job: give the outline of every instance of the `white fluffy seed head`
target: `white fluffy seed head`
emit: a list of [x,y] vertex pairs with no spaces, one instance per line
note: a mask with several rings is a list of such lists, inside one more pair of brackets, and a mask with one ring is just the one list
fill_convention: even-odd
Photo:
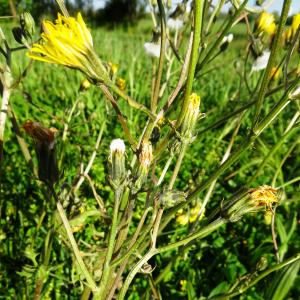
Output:
[[121,139],[115,139],[111,142],[110,146],[110,150],[112,154],[114,152],[125,153],[125,144],[123,140]]
[[181,29],[183,26],[183,21],[179,19],[177,19],[169,18],[167,22],[167,26],[168,26],[170,30],[175,30],[173,31]]
[[158,58],[160,55],[160,44],[158,44],[151,42],[147,42],[144,44],[144,48],[146,52],[149,56],[156,57]]
[[262,55],[258,57],[257,58],[254,62],[252,66],[252,71],[257,72],[255,71],[259,71],[265,69],[268,63],[270,55],[270,51],[268,50],[264,50],[266,51],[263,51]]

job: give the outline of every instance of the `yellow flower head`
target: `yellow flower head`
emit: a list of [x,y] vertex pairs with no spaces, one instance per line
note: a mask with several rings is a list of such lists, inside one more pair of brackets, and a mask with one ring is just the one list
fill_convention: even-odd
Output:
[[291,27],[292,29],[293,35],[295,35],[297,31],[300,24],[300,13],[295,15],[294,14],[292,21]]
[[108,66],[110,67],[110,72],[111,70],[112,75],[116,74],[118,70],[118,65],[111,62],[108,62]]
[[253,188],[250,192],[251,201],[252,199],[256,204],[258,206],[264,206],[268,209],[271,210],[273,204],[278,202],[277,190],[268,185],[264,185],[254,189]]
[[258,31],[259,32],[266,32],[267,34],[272,35],[275,33],[276,29],[276,25],[275,23],[273,14],[269,13],[264,11],[265,12],[262,12],[256,22],[256,28]]
[[176,219],[177,223],[178,223],[183,226],[187,224],[188,224],[189,220],[189,219],[188,215],[184,214],[177,216]]
[[281,69],[277,67],[273,67],[271,70],[270,75],[270,79],[276,81],[278,80],[281,74]]
[[50,21],[43,21],[42,26],[44,32],[41,35],[41,42],[33,45],[28,54],[30,58],[50,63],[60,64],[68,67],[77,69],[83,72],[92,80],[103,80],[105,73],[104,68],[93,50],[93,42],[91,34],[86,25],[80,13],[78,13],[77,18],[71,17],[66,17],[59,14],[57,19],[54,24]]
[[116,79],[116,84],[121,90],[125,90],[126,86],[126,82],[123,78],[119,77]]

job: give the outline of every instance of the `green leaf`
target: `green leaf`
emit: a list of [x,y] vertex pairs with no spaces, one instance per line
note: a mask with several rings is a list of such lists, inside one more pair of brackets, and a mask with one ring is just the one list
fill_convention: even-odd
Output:
[[266,298],[264,299],[277,300],[281,300],[285,299],[286,296],[292,287],[295,279],[299,270],[300,265],[300,261],[299,260],[287,266],[281,270],[277,273],[276,273],[275,277],[272,281],[272,283],[266,292]]
[[278,231],[280,239],[283,244],[287,243],[288,237],[284,226],[281,220],[281,217],[277,216],[276,221],[276,227]]
[[217,295],[225,293],[228,291],[229,286],[228,282],[224,281],[222,282],[215,287],[210,293],[208,297],[209,298],[210,298]]

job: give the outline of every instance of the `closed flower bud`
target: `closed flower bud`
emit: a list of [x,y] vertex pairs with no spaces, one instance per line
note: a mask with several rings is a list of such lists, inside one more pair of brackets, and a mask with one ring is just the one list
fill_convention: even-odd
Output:
[[234,36],[232,35],[234,34],[230,34],[226,36],[225,36],[222,41],[220,47],[220,51],[225,51],[228,47],[229,45],[232,41]]
[[126,86],[126,82],[123,78],[119,77],[116,79],[116,84],[121,90],[125,90]]
[[275,81],[277,81],[279,78],[281,74],[281,69],[278,67],[273,67],[271,70],[269,79]]
[[47,128],[38,122],[27,120],[22,127],[29,136],[34,140],[35,144],[35,150],[37,155],[38,163],[38,174],[40,180],[48,183],[53,184],[58,180],[59,173],[58,168],[56,156],[55,145],[55,134],[58,130],[54,128]]
[[178,204],[185,201],[186,199],[186,193],[180,191],[176,191],[170,190],[162,193],[159,197],[159,201],[161,205],[165,208],[169,208],[173,207]]
[[199,107],[200,109],[200,97],[196,93],[192,93],[189,98],[189,102],[187,110],[181,126],[180,129],[182,136],[189,139],[192,138],[193,131],[197,121],[200,112]]
[[268,263],[267,258],[262,256],[259,260],[256,265],[256,271],[262,271],[266,269],[268,265]]
[[152,146],[150,142],[146,141],[141,144],[141,145],[138,156],[139,165],[138,165],[136,174],[134,177],[134,190],[137,191],[140,189],[145,182],[147,178],[149,169],[153,158],[152,150]]
[[18,42],[18,43],[23,45],[26,40],[24,34],[23,30],[19,27],[14,27],[12,30],[13,35],[16,42]]
[[117,185],[121,184],[124,180],[126,175],[125,162],[125,145],[123,140],[119,139],[116,139],[111,142],[110,147],[110,154],[111,174],[111,179],[113,183],[113,184]]
[[20,25],[25,34],[27,38],[31,38],[35,31],[35,22],[33,18],[29,12],[23,12],[20,16]]

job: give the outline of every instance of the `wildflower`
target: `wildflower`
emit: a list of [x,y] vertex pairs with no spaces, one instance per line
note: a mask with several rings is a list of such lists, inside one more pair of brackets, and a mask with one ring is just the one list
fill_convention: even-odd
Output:
[[[199,201],[195,206],[190,209],[189,213],[183,213],[183,211],[182,209],[178,211],[178,215],[176,219],[176,220],[179,224],[184,226],[185,225],[189,222],[189,223],[193,223],[196,222],[197,219],[202,206],[202,205]],[[199,219],[200,220],[202,220],[204,218],[204,214],[205,210],[204,210]]]
[[22,127],[29,136],[34,140],[35,144],[35,150],[37,155],[38,161],[38,174],[40,180],[52,184],[56,182],[58,178],[58,169],[55,150],[55,133],[58,131],[54,128],[49,129],[45,127],[38,122],[34,122],[30,120],[27,120]]
[[261,56],[257,57],[252,66],[252,71],[257,72],[255,71],[259,71],[265,69],[268,63],[268,62],[270,55],[270,51],[268,50],[264,50]]
[[117,73],[118,69],[118,65],[111,62],[108,62],[108,66],[110,67],[110,71],[112,75],[115,75]]
[[146,52],[149,56],[156,57],[158,58],[160,55],[160,44],[152,42],[147,42],[144,44],[144,48]]
[[293,37],[295,35],[297,31],[299,26],[300,26],[300,13],[299,13],[295,15],[294,14],[292,21],[291,28],[293,33]]
[[180,280],[181,291],[185,291],[186,289],[187,284],[187,280]]
[[125,178],[126,173],[125,166],[125,145],[123,140],[121,139],[115,139],[111,142],[110,147],[110,153],[111,173],[111,177],[112,181],[116,186],[122,182]]
[[268,209],[271,209],[272,204],[278,202],[277,191],[277,190],[268,185],[264,185],[254,189],[250,190],[251,201],[252,199],[256,204],[258,206],[264,206]]
[[41,42],[33,45],[28,54],[30,58],[50,63],[60,64],[72,68],[80,70],[85,74],[93,81],[99,81],[108,82],[108,76],[104,67],[93,49],[93,42],[91,34],[82,18],[81,14],[77,13],[77,18],[71,17],[66,17],[59,14],[57,19],[54,24],[50,21],[43,21],[42,26],[44,31],[41,36]]
[[270,13],[263,11],[265,12],[262,12],[256,22],[255,27],[256,29],[259,33],[264,32],[270,35],[272,35],[275,33],[276,29],[276,25],[274,19],[274,15]]
[[79,91],[80,90],[81,91],[85,91],[89,89],[91,85],[90,81],[86,79],[85,79],[81,82],[80,87]]
[[119,77],[116,79],[116,84],[121,90],[125,90],[126,86],[126,82],[123,78]]
[[270,77],[268,77],[272,80],[277,81],[279,78],[281,74],[281,69],[278,67],[273,67],[271,70]]
[[167,22],[167,27],[168,25],[169,29],[174,31],[179,30],[183,27],[183,22],[182,20],[177,18],[176,19],[172,18],[169,18]]

